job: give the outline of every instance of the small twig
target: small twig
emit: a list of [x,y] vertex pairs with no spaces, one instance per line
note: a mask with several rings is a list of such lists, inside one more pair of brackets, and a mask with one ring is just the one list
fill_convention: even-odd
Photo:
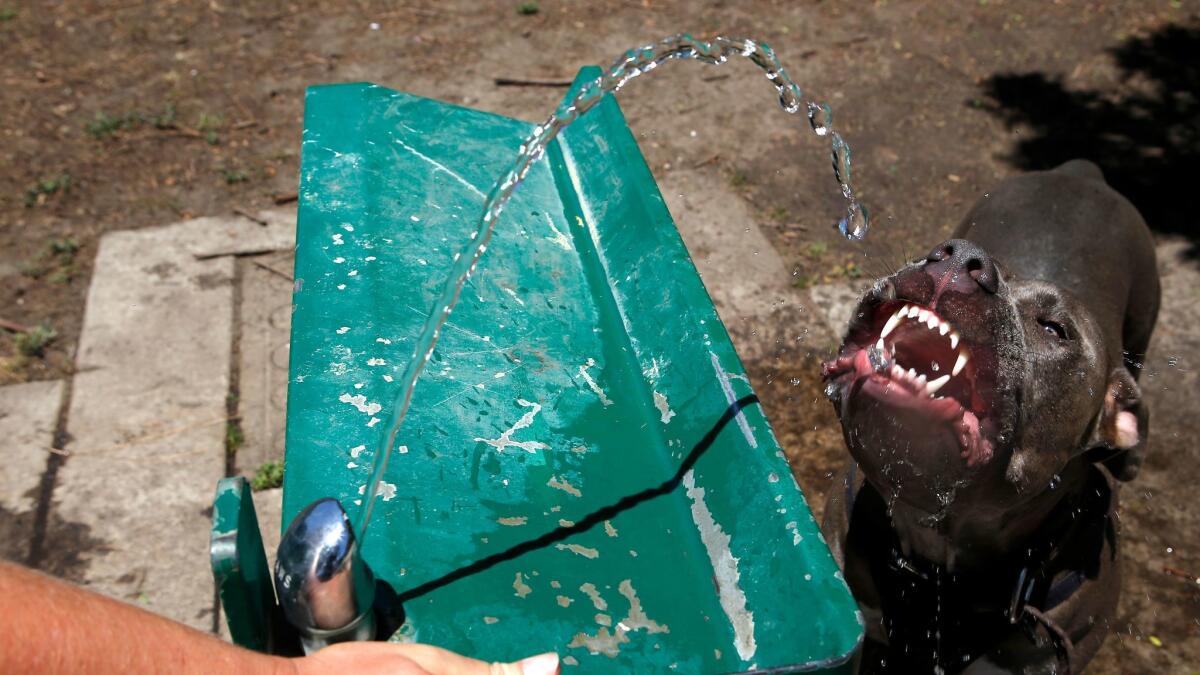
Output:
[[235,130],[239,130],[253,127],[257,126],[258,122],[254,120],[246,120],[235,123],[229,129]]
[[206,260],[221,257],[229,256],[240,257],[260,255],[279,252],[287,249],[283,249],[276,247],[263,247],[265,248],[243,250],[239,249],[229,250],[221,250],[205,253],[196,253],[192,255],[197,260]]
[[717,162],[720,158],[720,154],[714,154],[708,158],[694,164],[692,168],[696,169],[704,167]]
[[0,328],[2,328],[13,332],[26,333],[32,332],[33,328],[25,325],[10,321],[0,318]]
[[234,207],[232,210],[234,214],[240,215],[264,227],[269,225],[268,221],[265,220],[240,207]]
[[1193,583],[1200,583],[1200,578],[1181,569],[1169,566],[1163,566],[1163,572],[1169,575],[1185,579]]
[[294,281],[293,276],[261,261],[256,259],[252,259],[251,262],[255,265],[261,268],[277,275],[289,281],[289,282]]
[[719,74],[712,75],[700,77],[701,81],[710,82],[727,79],[731,76],[727,73],[723,73]]
[[282,205],[294,202],[298,200],[298,193],[281,193],[283,194],[278,194],[273,197],[274,203],[277,205]]
[[173,131],[180,135],[193,138],[204,138],[204,134],[195,129],[174,123],[162,126],[161,129]]
[[847,46],[867,41],[871,39],[871,35],[859,35],[842,41],[834,42],[834,46]]
[[526,78],[516,78],[496,77],[494,81],[495,86],[520,86],[543,87],[569,87],[574,83],[570,80],[561,80]]

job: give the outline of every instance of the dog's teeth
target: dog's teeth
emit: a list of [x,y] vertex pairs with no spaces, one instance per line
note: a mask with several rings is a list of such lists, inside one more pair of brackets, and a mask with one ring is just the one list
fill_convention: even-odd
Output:
[[927,324],[931,330],[937,329],[940,324],[940,322],[936,316],[930,313],[926,321]]
[[926,384],[927,378],[923,373],[916,378],[916,384],[920,387],[924,387]]
[[950,328],[949,324],[944,322],[940,323],[939,330],[940,334],[944,336],[949,332]]
[[904,375],[904,371],[899,366],[894,364],[891,370],[891,374],[893,379],[902,379]]
[[960,373],[968,362],[968,358],[965,352],[960,352],[951,373],[956,376]]
[[918,321],[922,323],[926,322],[930,315],[930,311],[926,309],[922,309],[918,311]]
[[913,305],[909,305],[905,307],[903,316],[911,317],[918,316],[919,308]]
[[905,310],[901,309],[891,316],[885,325],[881,333],[881,339],[888,336],[902,320]]
[[959,341],[959,335],[957,331],[951,333],[949,337],[952,349],[956,349]]
[[875,346],[881,352],[885,351],[885,344],[882,336],[877,342]]
[[943,375],[943,376],[927,383],[926,390],[928,396],[933,397],[935,393],[949,381],[951,377],[950,375]]
[[911,380],[915,380],[917,376],[916,372],[914,368],[910,368],[906,373],[907,378]]

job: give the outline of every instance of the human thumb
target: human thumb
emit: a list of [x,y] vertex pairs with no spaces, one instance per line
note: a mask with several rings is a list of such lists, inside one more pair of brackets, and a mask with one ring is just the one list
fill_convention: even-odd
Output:
[[558,654],[551,652],[526,658],[516,663],[500,664],[492,664],[491,671],[494,675],[558,675],[560,667],[560,662]]

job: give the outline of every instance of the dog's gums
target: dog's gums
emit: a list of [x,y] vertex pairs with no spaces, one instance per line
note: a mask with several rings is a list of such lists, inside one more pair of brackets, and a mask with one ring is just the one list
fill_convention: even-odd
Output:
[[993,454],[993,443],[980,431],[980,419],[987,416],[990,407],[976,386],[978,375],[970,347],[964,343],[960,333],[950,321],[929,308],[901,301],[889,301],[878,305],[857,329],[852,329],[838,357],[823,365],[822,374],[831,384],[831,392],[835,397],[868,396],[893,408],[917,412],[935,423],[940,422],[952,427],[967,467],[976,467],[989,461]]

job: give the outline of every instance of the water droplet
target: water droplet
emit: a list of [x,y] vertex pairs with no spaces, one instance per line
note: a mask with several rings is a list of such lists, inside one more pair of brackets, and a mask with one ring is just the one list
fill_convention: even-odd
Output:
[[869,229],[869,216],[866,208],[855,201],[850,204],[847,211],[847,216],[840,220],[838,224],[839,231],[848,239],[857,241],[863,239],[866,235]]
[[833,114],[831,108],[826,104],[808,103],[808,117],[813,130],[818,136],[825,136],[829,131],[832,121]]

